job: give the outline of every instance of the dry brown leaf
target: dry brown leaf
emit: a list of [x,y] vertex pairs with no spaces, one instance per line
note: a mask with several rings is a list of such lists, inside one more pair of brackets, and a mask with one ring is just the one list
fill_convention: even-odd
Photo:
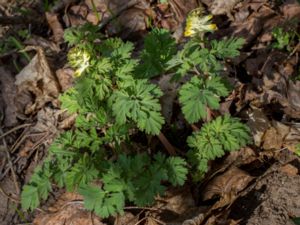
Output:
[[287,174],[288,175],[293,176],[298,175],[298,168],[297,168],[294,166],[290,164],[287,164],[283,166],[278,170],[280,171]]
[[118,215],[115,220],[114,223],[114,225],[134,225],[138,223],[139,217],[134,215],[133,214],[129,212],[126,212],[122,215]]
[[300,5],[298,1],[296,0],[286,0],[282,6],[281,5],[281,10],[285,18],[285,19],[289,20],[297,18],[298,19],[300,19]]
[[55,77],[50,69],[46,58],[43,51],[40,47],[30,47],[25,50],[31,50],[33,49],[37,51],[37,54],[35,55],[27,66],[23,68],[21,72],[16,76],[16,80],[15,84],[17,85],[18,91],[18,95],[22,95],[29,92],[34,95],[35,99],[32,100],[32,104],[27,104],[25,111],[26,114],[29,114],[43,107],[46,103],[51,102],[55,105],[55,100],[59,94],[59,90],[57,82]]
[[96,216],[85,210],[82,202],[82,198],[80,195],[72,193],[65,193],[59,198],[53,206],[49,207],[48,211],[53,213],[41,213],[36,216],[33,222],[34,225],[78,225],[106,225],[101,222],[100,218]]
[[46,12],[45,14],[46,16],[47,21],[53,33],[55,43],[61,43],[63,41],[63,37],[64,31],[62,26],[58,19],[58,15],[55,13]]
[[209,183],[205,188],[202,194],[202,198],[204,201],[207,200],[211,199],[216,196],[220,196],[221,198],[231,196],[231,197],[228,201],[232,200],[232,197],[244,189],[253,178],[248,174],[244,171],[236,167],[231,167],[224,173],[216,177],[211,181]]
[[110,23],[107,28],[107,31],[109,35],[114,35],[119,34],[122,38],[126,38],[134,36],[140,32],[146,30],[147,26],[146,22],[147,18],[147,16],[144,12],[145,10],[137,8],[130,8],[121,13],[120,16]]
[[[6,127],[10,127],[16,125],[18,121],[17,120],[17,111],[19,111],[15,101],[16,97],[16,87],[14,83],[14,79],[11,73],[3,67],[0,67],[0,85],[3,103],[4,103],[3,107],[4,119],[4,124]],[[0,114],[0,124],[2,119]]]
[[232,15],[231,14],[231,10],[242,0],[214,0],[211,6],[210,10],[213,15],[225,15],[225,14],[232,20],[234,19]]
[[69,68],[61,68],[63,69],[58,69],[56,72],[56,76],[60,85],[62,92],[66,91],[68,89],[73,86],[74,80],[74,70],[73,70]]
[[248,111],[247,113],[249,118],[247,124],[249,127],[253,136],[254,142],[256,146],[260,147],[261,144],[263,140],[262,139],[266,131],[271,125],[268,119],[263,112],[259,109],[253,107],[253,108]]
[[61,129],[70,129],[74,124],[76,120],[77,116],[77,114],[75,113],[71,115],[69,115],[66,117],[60,122],[59,123],[58,127]]
[[274,127],[270,127],[265,133],[263,137],[263,145],[262,147],[266,150],[276,149],[280,149],[283,143],[283,139],[280,134],[279,135],[277,131]]
[[24,145],[19,151],[18,155],[22,157],[27,157],[28,155],[28,154],[34,145],[34,143],[29,139],[27,139]]

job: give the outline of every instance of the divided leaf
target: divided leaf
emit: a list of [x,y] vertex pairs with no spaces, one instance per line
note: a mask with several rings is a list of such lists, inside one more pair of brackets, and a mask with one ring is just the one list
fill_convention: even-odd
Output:
[[186,120],[190,123],[194,123],[202,119],[206,118],[207,114],[207,108],[215,109],[219,108],[220,97],[227,96],[229,91],[224,82],[222,82],[221,77],[213,76],[205,80],[202,78],[195,76],[190,79],[190,81],[184,84],[181,88],[179,92],[179,101],[182,106],[182,110]]
[[187,142],[191,149],[189,152],[189,157],[192,163],[198,170],[201,174],[207,172],[207,164],[208,160],[213,160],[224,155],[226,151],[235,151],[246,145],[251,142],[250,135],[250,129],[236,118],[233,118],[227,115],[219,117],[212,121],[208,123],[204,124],[200,131],[194,133],[188,137]]
[[161,110],[161,106],[158,99],[162,94],[159,88],[155,85],[148,83],[147,80],[135,80],[130,84],[132,85],[125,88],[114,92],[112,96],[112,110],[118,124],[124,124],[130,119],[136,123],[139,129],[147,133],[155,135],[159,135],[164,120],[160,112]]
[[176,52],[176,44],[175,40],[171,35],[169,31],[164,29],[153,29],[145,38],[145,42],[144,49],[141,54],[141,58],[142,62],[138,67],[136,73],[138,77],[146,78],[150,78],[162,74],[165,70],[166,64],[172,57]]

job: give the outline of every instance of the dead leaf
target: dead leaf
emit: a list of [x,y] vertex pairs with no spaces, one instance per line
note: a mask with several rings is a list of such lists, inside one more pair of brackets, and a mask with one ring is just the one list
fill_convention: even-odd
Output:
[[222,198],[226,198],[226,196],[231,196],[231,198],[226,200],[230,201],[233,196],[230,195],[235,195],[239,192],[243,190],[253,178],[244,171],[236,167],[232,167],[229,169],[224,173],[216,177],[207,185],[202,193],[202,199],[205,201],[213,198],[214,197],[219,196]]
[[232,15],[231,14],[231,10],[241,1],[239,0],[214,0],[211,6],[210,10],[213,15],[226,15],[232,20],[234,19]]
[[74,124],[76,120],[77,116],[77,115],[75,112],[74,114],[65,116],[61,122],[59,122],[59,126],[58,124],[59,129],[70,129]]
[[100,218],[96,216],[91,214],[91,212],[85,210],[83,205],[82,198],[80,195],[73,193],[65,193],[46,211],[50,211],[50,213],[41,213],[36,216],[33,222],[34,225],[76,225],[74,224],[83,225],[106,225],[101,222]]
[[53,33],[55,43],[61,43],[63,41],[63,37],[64,31],[62,26],[58,19],[58,15],[55,13],[46,12],[45,14],[46,16],[47,21]]
[[281,5],[281,10],[285,18],[285,19],[289,20],[297,18],[300,19],[300,6],[299,1],[295,0],[286,0],[282,6]]
[[34,143],[29,139],[27,139],[24,145],[19,151],[18,155],[22,157],[27,157],[28,155],[28,154],[34,145]]
[[22,69],[22,70],[16,77],[15,83],[18,88],[18,96],[29,92],[34,95],[34,99],[32,99],[32,103],[27,105],[25,111],[26,114],[29,114],[43,107],[46,103],[51,102],[55,105],[55,100],[59,94],[59,90],[57,82],[55,77],[50,69],[46,58],[43,51],[40,47],[30,47],[25,50],[30,50],[34,49],[38,52],[32,59],[28,65]]
[[265,115],[260,109],[254,107],[247,112],[249,118],[247,124],[249,127],[253,136],[254,142],[256,146],[260,147],[261,144],[263,140],[262,139],[266,131],[271,125],[268,119]]
[[280,171],[287,174],[288,175],[293,176],[297,175],[299,171],[297,170],[299,169],[294,166],[290,164],[287,164],[283,166],[278,170]]
[[280,149],[283,143],[283,139],[280,134],[278,134],[276,129],[274,127],[270,127],[265,133],[263,137],[263,145],[262,147],[266,150],[276,149]]
[[16,87],[14,83],[14,79],[11,73],[3,67],[0,67],[0,85],[4,106],[3,105],[4,115],[4,125],[7,127],[11,127],[17,124],[18,122],[17,118],[17,114],[18,108],[15,101],[16,95],[17,94]]
[[[59,125],[63,127],[63,124],[67,128],[69,124],[67,122],[71,123],[70,120],[74,120],[69,118],[71,116],[65,114],[65,110],[62,110],[54,109],[50,107],[44,107],[44,108],[37,112],[37,120],[36,124],[32,127],[30,128],[30,132],[35,133],[43,133],[48,132],[52,134],[55,134],[59,132],[58,127],[59,129]],[[64,122],[67,118],[68,122],[66,121]]]
[[133,214],[129,212],[126,212],[122,215],[118,215],[115,220],[114,223],[114,225],[134,225],[138,223],[139,219],[139,217],[134,215]]
[[58,69],[56,72],[56,76],[60,85],[62,92],[64,92],[68,89],[73,86],[74,80],[74,70],[73,70],[69,68],[61,68],[63,69]]

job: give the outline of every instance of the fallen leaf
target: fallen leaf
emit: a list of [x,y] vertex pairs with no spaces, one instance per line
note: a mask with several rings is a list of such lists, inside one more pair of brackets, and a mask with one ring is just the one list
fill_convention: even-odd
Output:
[[22,95],[22,94],[30,92],[35,97],[32,100],[32,104],[27,105],[25,110],[25,114],[29,114],[43,107],[46,103],[51,102],[55,105],[55,99],[59,96],[59,91],[58,84],[55,77],[50,69],[46,58],[43,51],[40,47],[30,47],[25,50],[30,50],[34,49],[38,52],[32,59],[28,65],[22,69],[20,73],[16,77],[15,85],[17,85],[18,95]]
[[122,215],[120,215],[116,216],[116,218],[114,222],[114,225],[136,225],[138,223],[139,219],[139,217],[134,215],[133,214],[129,212],[126,212]]
[[244,171],[236,167],[231,167],[224,173],[212,179],[205,188],[202,193],[202,199],[205,201],[213,198],[217,196],[221,197],[221,199],[226,197],[227,196],[231,196],[231,198],[230,199],[226,199],[228,204],[234,195],[243,190],[253,178],[248,174]]
[[232,15],[231,14],[231,10],[241,1],[239,0],[214,0],[212,3],[210,10],[213,15],[226,15],[232,20],[234,19]]
[[266,131],[271,125],[268,119],[265,115],[260,109],[252,107],[254,108],[250,109],[249,110],[247,113],[249,118],[247,124],[249,127],[253,136],[254,142],[256,146],[260,147],[263,141],[263,137]]
[[24,145],[19,151],[18,155],[22,157],[27,157],[28,155],[28,154],[34,145],[34,143],[29,139],[27,139]]
[[288,20],[295,19],[295,18],[300,19],[300,6],[299,1],[295,0],[286,0],[281,7],[281,12],[282,10],[283,15],[287,21]]
[[280,171],[287,174],[288,175],[293,176],[298,175],[298,168],[297,168],[294,166],[290,164],[287,164],[283,166],[278,170]]
[[280,134],[278,134],[276,129],[274,127],[270,127],[265,133],[263,137],[263,143],[262,147],[266,150],[271,150],[271,149],[275,150],[276,149],[280,149],[283,143],[283,139]]
[[47,21],[53,33],[55,43],[61,43],[63,41],[63,37],[64,31],[62,26],[58,19],[58,15],[55,13],[46,12],[45,14],[46,16]]
[[81,225],[106,225],[101,222],[100,218],[94,215],[91,215],[91,212],[85,210],[83,205],[82,198],[80,195],[73,193],[66,193],[59,197],[59,199],[50,207],[46,210],[51,212],[49,213],[41,213],[37,215],[33,221],[34,225],[74,225],[76,224]]
[[73,86],[74,80],[74,70],[73,70],[69,68],[61,68],[63,69],[58,69],[56,72],[56,76],[60,85],[62,92],[64,92],[68,89]]

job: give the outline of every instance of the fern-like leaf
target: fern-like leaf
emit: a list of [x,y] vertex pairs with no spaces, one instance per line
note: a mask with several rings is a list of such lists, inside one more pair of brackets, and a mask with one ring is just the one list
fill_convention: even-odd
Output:
[[149,83],[145,80],[136,80],[132,82],[132,85],[120,90],[116,91],[115,92],[112,97],[112,105],[113,113],[116,117],[117,124],[125,124],[129,118],[134,121],[139,129],[147,133],[157,135],[160,131],[164,120],[160,113],[161,109],[158,98],[162,95],[162,93],[159,88],[155,85]]
[[166,64],[172,57],[176,52],[176,45],[175,40],[167,30],[163,29],[154,29],[146,36],[145,41],[145,45],[141,55],[142,63],[138,67],[136,73],[138,77],[146,78],[150,78],[162,74],[165,70]]
[[246,41],[242,38],[228,38],[230,39],[225,39],[220,41],[214,40],[213,40],[210,42],[211,46],[211,52],[217,56],[219,58],[223,59],[228,58],[232,58],[237,56],[240,54],[239,50],[241,49],[245,42]]
[[226,86],[224,82],[222,82],[221,78],[214,76],[209,78],[205,80],[194,75],[191,80],[182,86],[179,92],[179,101],[181,104],[183,113],[186,119],[190,123],[194,123],[207,116],[206,108],[208,107],[212,109],[218,109],[219,105],[220,97],[228,95],[229,91]]
[[240,122],[237,118],[233,118],[227,115],[221,116],[210,122],[205,124],[201,129],[201,130],[188,137],[187,142],[191,149],[189,153],[189,157],[192,163],[202,174],[207,172],[207,164],[208,160],[213,160],[224,155],[226,151],[235,151],[239,149],[247,144],[251,142],[250,137],[250,129],[245,125]]

